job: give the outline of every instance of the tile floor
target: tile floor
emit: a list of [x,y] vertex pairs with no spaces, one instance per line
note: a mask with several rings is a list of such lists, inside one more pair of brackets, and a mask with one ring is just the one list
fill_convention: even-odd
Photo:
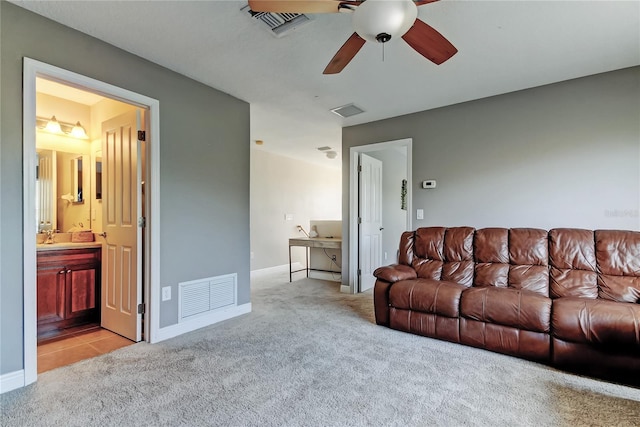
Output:
[[46,342],[38,345],[37,354],[37,359],[38,373],[45,372],[59,367],[68,365],[86,359],[110,352],[129,345],[134,344],[134,342],[105,329],[97,328],[76,333],[68,337],[58,340]]

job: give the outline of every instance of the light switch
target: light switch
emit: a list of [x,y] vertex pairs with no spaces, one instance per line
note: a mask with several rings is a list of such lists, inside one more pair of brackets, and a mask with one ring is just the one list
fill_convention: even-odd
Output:
[[416,216],[417,219],[420,220],[424,219],[424,210],[422,209],[417,209]]

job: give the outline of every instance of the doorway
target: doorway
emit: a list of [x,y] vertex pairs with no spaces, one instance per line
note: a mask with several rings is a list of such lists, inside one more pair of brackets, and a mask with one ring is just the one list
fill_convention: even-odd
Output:
[[[137,131],[144,130],[144,111],[135,106],[43,78],[36,77],[36,150],[38,159],[36,183],[37,259],[38,343],[76,336],[79,328],[101,327],[136,342],[141,340],[141,315],[137,309],[138,300],[144,301],[141,276],[142,270],[142,230],[135,221],[143,217],[145,202],[142,193],[143,177],[141,172],[145,163],[144,143]],[[67,272],[63,275],[59,274],[65,267]]]
[[343,291],[354,293],[363,292],[370,289],[375,281],[372,273],[378,267],[396,262],[398,245],[401,232],[412,228],[411,207],[411,153],[412,139],[399,140],[354,147],[350,151],[350,180],[349,243],[349,287]]
[[[136,257],[139,273],[134,280],[137,300],[141,300],[144,291],[145,304],[138,306],[137,301],[130,301],[129,308],[139,315],[137,329],[141,331],[140,324],[144,323],[144,341],[153,342],[159,328],[159,316],[154,302],[159,300],[159,237],[158,219],[159,205],[159,101],[81,75],[30,59],[24,58],[24,104],[23,108],[24,166],[24,238],[24,348],[25,386],[37,380],[37,334],[36,239],[34,235],[40,225],[36,218],[36,191],[36,79],[40,78],[99,96],[112,101],[123,103],[148,112],[146,123],[146,143],[140,147],[145,150],[146,155],[135,157],[138,170],[142,170],[142,159],[146,158],[144,175],[133,175],[139,185],[144,182],[146,189],[142,206],[146,206],[143,219],[135,217],[132,222],[138,227],[138,221],[147,227],[140,228],[136,246],[145,254],[144,261]],[[94,200],[100,188],[87,180],[83,190],[73,191],[65,200],[69,203],[80,203],[90,187]],[[88,213],[89,225],[98,219],[97,208],[82,209],[84,216]],[[87,169],[82,161],[80,168],[94,172],[100,169],[95,163],[97,156],[88,156],[94,163]],[[75,227],[85,228],[81,221],[76,219]],[[77,173],[78,181],[85,181],[81,173]],[[105,295],[100,295],[100,300],[104,301]],[[139,205],[137,212],[142,211]]]

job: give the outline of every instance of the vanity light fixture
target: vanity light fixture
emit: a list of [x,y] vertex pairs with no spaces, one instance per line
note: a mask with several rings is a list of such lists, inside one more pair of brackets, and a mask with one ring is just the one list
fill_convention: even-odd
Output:
[[62,133],[62,130],[60,125],[55,116],[56,115],[52,116],[50,120],[46,123],[45,130],[51,133]]
[[36,128],[51,133],[65,135],[80,139],[90,139],[86,132],[86,131],[78,120],[75,124],[71,123],[59,122],[54,115],[49,119],[41,117],[36,117]]
[[70,133],[72,137],[83,139],[88,139],[88,136],[84,128],[78,120],[76,124],[73,128]]

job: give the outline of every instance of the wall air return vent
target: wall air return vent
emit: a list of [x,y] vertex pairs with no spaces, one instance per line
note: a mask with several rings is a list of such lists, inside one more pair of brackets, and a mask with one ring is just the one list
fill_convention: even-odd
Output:
[[219,276],[179,283],[179,294],[178,321],[182,322],[191,318],[220,310],[237,305],[237,273]]
[[278,38],[283,36],[303,25],[310,22],[311,18],[307,15],[294,13],[282,13],[256,12],[252,11],[248,5],[240,9],[249,14],[251,18],[259,22],[263,28],[267,29],[271,34]]

